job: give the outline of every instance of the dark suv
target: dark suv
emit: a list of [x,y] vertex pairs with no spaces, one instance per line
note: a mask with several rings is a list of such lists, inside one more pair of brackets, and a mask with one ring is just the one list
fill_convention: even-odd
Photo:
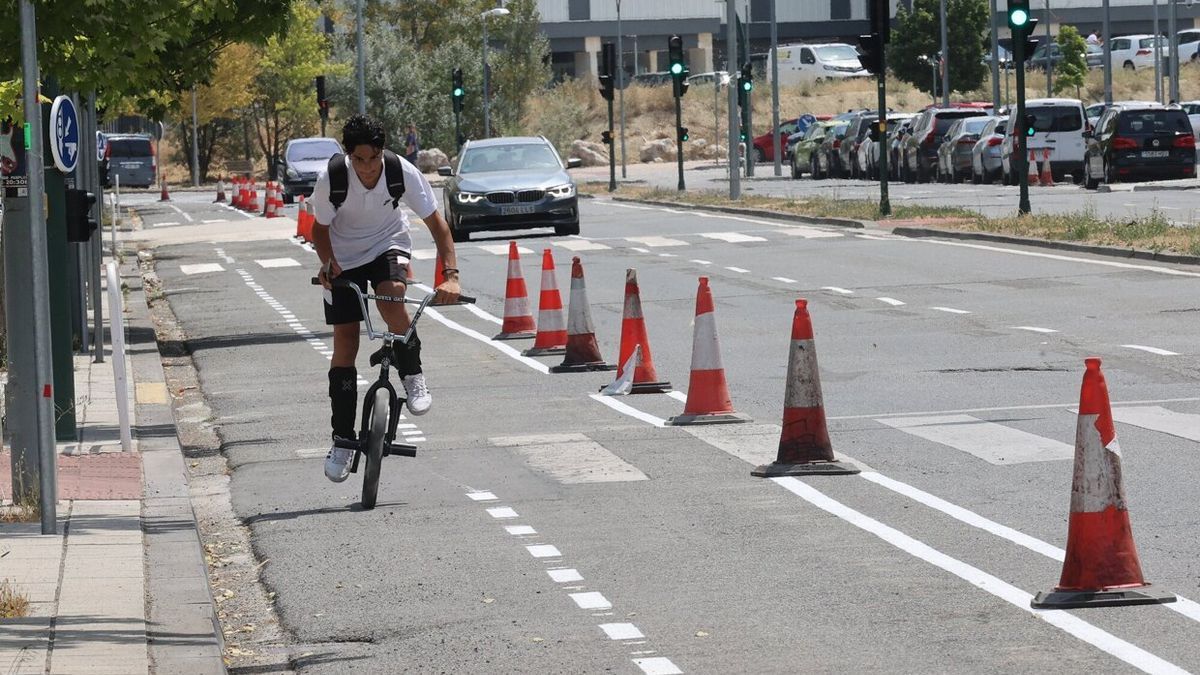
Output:
[[927,182],[936,169],[938,158],[938,150],[944,139],[946,133],[955,121],[967,117],[987,116],[989,112],[979,108],[930,108],[919,114],[912,126],[912,131],[903,141],[900,151],[903,177],[906,182]]
[[864,142],[869,142],[868,134],[872,125],[876,123],[878,119],[877,113],[863,113],[851,119],[847,129],[846,136],[838,149],[839,157],[838,165],[839,177],[859,178],[855,159],[860,145]]
[[1195,176],[1196,150],[1195,138],[1188,116],[1182,109],[1154,104],[1126,105],[1117,104],[1107,109],[1098,120],[1094,132],[1085,132],[1085,187],[1092,190],[1102,181],[1106,183],[1153,178],[1190,178]]

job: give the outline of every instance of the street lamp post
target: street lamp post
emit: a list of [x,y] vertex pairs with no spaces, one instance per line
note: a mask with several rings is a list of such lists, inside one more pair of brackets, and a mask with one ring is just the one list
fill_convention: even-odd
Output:
[[941,60],[940,64],[942,71],[941,75],[942,85],[942,106],[949,107],[949,69],[948,46],[948,37],[946,0],[941,0],[940,5],[940,37],[941,47],[940,56]]
[[483,84],[483,98],[484,138],[490,138],[490,115],[489,111],[490,85],[488,62],[487,58],[488,54],[487,21],[489,17],[509,15],[510,11],[502,6],[484,12],[480,15],[483,29],[482,40]]
[[620,124],[620,149],[622,177],[627,179],[625,123],[625,111],[623,98],[624,82],[624,66],[623,35],[621,25],[621,0],[616,0],[617,38],[617,64],[616,84],[618,89]]

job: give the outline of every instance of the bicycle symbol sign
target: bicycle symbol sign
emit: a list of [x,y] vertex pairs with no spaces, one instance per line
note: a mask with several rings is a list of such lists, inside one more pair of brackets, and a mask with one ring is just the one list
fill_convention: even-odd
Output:
[[58,96],[52,104],[50,120],[51,129],[51,153],[56,166],[62,173],[71,173],[76,167],[79,155],[80,135],[77,112],[71,99],[66,96]]

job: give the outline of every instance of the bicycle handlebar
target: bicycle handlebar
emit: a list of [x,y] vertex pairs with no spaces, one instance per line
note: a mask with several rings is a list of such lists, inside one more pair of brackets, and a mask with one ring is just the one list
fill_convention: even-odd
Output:
[[[413,304],[419,304],[423,301],[406,298],[399,298],[391,296],[387,296],[364,292],[354,283],[344,279],[336,278],[330,280],[331,286],[353,289],[366,300],[380,300],[392,302],[401,302]],[[459,294],[459,300],[463,303],[474,304],[477,298]],[[321,285],[319,278],[314,276],[310,278],[311,285]]]

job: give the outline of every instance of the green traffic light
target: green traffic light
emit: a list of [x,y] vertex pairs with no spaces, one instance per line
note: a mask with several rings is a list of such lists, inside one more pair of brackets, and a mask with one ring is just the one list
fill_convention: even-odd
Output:
[[455,88],[453,91],[453,95],[456,97],[461,97],[464,95],[464,91],[460,86],[459,88]]
[[1029,19],[1028,10],[1021,8],[1017,8],[1010,12],[1009,20],[1011,25],[1015,27],[1020,27],[1026,25]]
[[671,64],[670,68],[670,72],[674,75],[679,75],[683,72],[683,67],[682,63],[675,62]]
[[742,86],[744,91],[749,92],[752,90],[753,86],[752,82],[746,81],[742,83]]

